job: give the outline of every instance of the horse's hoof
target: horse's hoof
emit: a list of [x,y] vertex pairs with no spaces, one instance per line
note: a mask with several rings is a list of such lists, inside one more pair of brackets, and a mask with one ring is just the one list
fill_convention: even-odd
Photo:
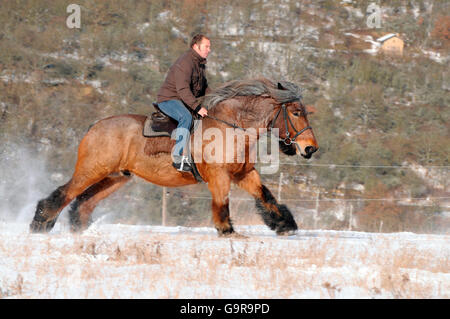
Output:
[[30,232],[33,233],[48,233],[53,227],[56,221],[56,220],[51,221],[47,222],[42,222],[34,220],[33,220],[31,224],[30,225]]
[[30,232],[33,233],[44,233],[45,231],[45,225],[41,222],[35,220],[34,219],[30,225]]

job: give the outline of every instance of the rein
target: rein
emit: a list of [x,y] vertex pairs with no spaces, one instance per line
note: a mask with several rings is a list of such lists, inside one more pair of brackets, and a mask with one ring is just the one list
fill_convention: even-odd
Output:
[[235,124],[231,123],[228,122],[218,118],[217,118],[213,116],[207,115],[205,116],[212,119],[223,123],[226,124],[231,127],[243,130],[244,131],[246,131],[246,129],[239,126]]

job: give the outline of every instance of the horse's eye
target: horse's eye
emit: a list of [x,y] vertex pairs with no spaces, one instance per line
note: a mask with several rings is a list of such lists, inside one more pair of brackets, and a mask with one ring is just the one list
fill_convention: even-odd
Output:
[[301,116],[301,112],[299,111],[295,111],[297,112],[293,112],[293,115],[297,117]]

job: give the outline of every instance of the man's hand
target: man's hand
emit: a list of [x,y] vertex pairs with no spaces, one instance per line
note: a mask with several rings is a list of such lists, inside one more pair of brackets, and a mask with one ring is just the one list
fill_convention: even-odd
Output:
[[206,108],[202,107],[201,108],[198,112],[198,114],[202,116],[202,117],[206,116],[208,112]]

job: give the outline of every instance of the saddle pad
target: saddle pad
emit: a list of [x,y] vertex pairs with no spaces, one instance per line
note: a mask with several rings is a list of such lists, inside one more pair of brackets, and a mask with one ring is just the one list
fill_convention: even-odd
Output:
[[146,137],[159,137],[163,136],[170,137],[172,136],[167,132],[157,132],[153,131],[152,126],[152,121],[151,117],[148,116],[145,121],[143,131],[143,135]]

